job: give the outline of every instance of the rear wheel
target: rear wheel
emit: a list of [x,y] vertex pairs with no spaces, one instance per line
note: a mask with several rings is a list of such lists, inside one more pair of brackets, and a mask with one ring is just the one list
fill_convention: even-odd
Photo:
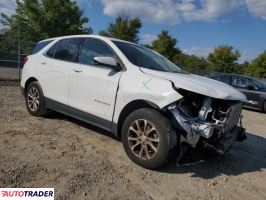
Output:
[[33,81],[35,82],[30,83],[28,87],[26,89],[26,93],[25,97],[26,99],[26,103],[27,109],[30,114],[34,116],[41,116],[45,115],[47,111],[46,110],[43,93],[40,85],[37,81]]
[[128,156],[132,161],[141,166],[150,169],[155,169],[160,167],[167,162],[170,155],[171,148],[174,146],[171,142],[175,142],[176,137],[173,137],[175,133],[168,119],[158,112],[151,109],[146,108],[135,111],[128,116],[124,123],[122,130],[122,140],[124,148]]
[[265,114],[266,112],[266,100],[264,103],[263,110]]

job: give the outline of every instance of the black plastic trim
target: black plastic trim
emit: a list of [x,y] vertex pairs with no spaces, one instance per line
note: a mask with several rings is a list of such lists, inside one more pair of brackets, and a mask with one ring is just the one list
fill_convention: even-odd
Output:
[[116,136],[116,129],[117,125],[111,121],[104,119],[98,117],[85,112],[74,108],[64,104],[60,103],[49,98],[45,97],[45,103],[47,108],[69,116],[77,119],[82,121],[96,126],[111,132]]

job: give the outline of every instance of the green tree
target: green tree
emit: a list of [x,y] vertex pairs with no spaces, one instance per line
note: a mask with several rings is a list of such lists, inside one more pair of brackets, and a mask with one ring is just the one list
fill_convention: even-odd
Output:
[[170,60],[174,62],[175,56],[181,52],[178,48],[175,47],[177,43],[177,41],[176,39],[169,36],[169,32],[165,30],[162,30],[160,34],[157,37],[152,43],[152,48],[156,51],[164,56]]
[[243,62],[245,63],[238,64],[235,68],[235,73],[238,74],[245,74],[245,73],[248,68],[250,64],[248,61]]
[[[178,58],[174,63],[179,66],[186,71],[198,74],[200,73],[200,70],[204,70],[208,68],[208,64],[207,60],[203,57],[199,57],[194,55],[188,55],[184,53],[179,53],[177,57]],[[205,75],[204,73],[203,75]]]
[[5,15],[1,14],[1,23],[9,28],[2,34],[15,36],[16,39],[18,34],[18,28],[20,33],[20,37],[22,40],[33,41],[38,41],[46,38],[59,36],[66,35],[87,33],[91,33],[92,29],[89,27],[85,27],[85,24],[89,22],[88,18],[83,16],[83,12],[78,7],[75,1],[69,0],[17,0],[16,3],[17,3],[16,12],[13,16],[9,17]]
[[11,31],[10,30],[8,26],[10,19],[9,17],[3,14],[1,14],[0,17],[0,23],[2,26],[2,28],[0,30],[0,56],[3,56],[3,53],[16,53],[18,48],[18,41],[17,43],[18,36],[17,32]]
[[253,60],[247,68],[246,70],[246,74],[248,75],[262,77],[266,77],[266,49],[264,52],[260,54],[257,58]]
[[141,20],[138,18],[130,19],[128,15],[124,13],[121,14],[116,17],[116,18],[114,23],[110,23],[108,29],[107,27],[107,31],[100,31],[99,34],[103,36],[111,37],[120,39],[136,43],[139,41],[138,33],[139,35],[139,30],[142,26]]
[[213,52],[209,54],[208,59],[209,60],[211,64],[211,68],[216,71],[220,71],[226,73],[228,73],[235,72],[238,64],[237,65],[237,60],[239,59],[241,55],[238,50],[234,50],[233,46],[223,45],[216,48],[215,48]]

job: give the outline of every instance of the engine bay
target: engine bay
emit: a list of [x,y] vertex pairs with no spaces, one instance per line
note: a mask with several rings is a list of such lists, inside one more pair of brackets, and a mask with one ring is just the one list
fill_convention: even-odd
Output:
[[168,108],[175,120],[177,129],[180,130],[181,136],[181,142],[186,142],[192,147],[196,147],[200,142],[208,146],[215,144],[219,144],[221,139],[231,134],[237,128],[243,129],[242,126],[241,118],[242,103],[239,101],[227,100],[211,98],[203,95],[181,89],[176,90],[184,97],[173,104],[169,105]]

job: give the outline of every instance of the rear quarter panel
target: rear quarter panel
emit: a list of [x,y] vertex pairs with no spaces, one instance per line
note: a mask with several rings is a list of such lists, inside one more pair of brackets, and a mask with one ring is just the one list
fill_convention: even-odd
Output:
[[21,87],[25,88],[25,84],[28,79],[32,77],[36,78],[38,81],[38,74],[36,68],[37,68],[36,63],[37,55],[30,55],[32,56],[28,56],[28,60],[27,61],[23,67],[21,77]]

